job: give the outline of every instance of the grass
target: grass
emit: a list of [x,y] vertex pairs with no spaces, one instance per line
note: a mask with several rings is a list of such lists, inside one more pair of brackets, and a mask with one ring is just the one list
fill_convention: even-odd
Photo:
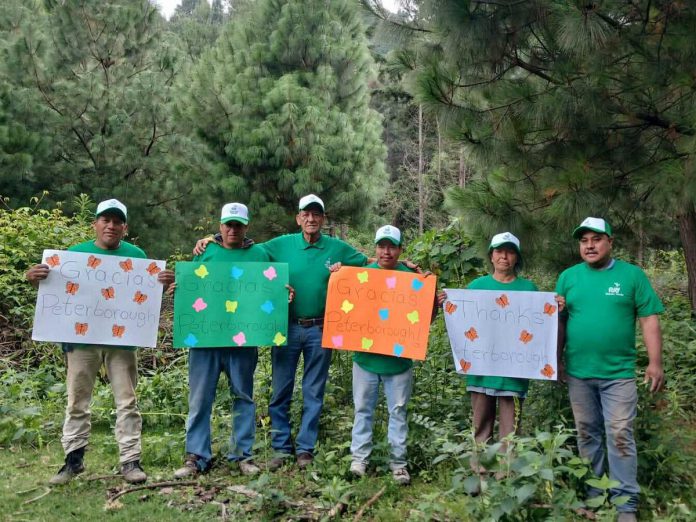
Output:
[[[338,503],[344,504],[338,511],[342,517],[352,518],[368,500],[384,487],[384,492],[366,512],[366,518],[393,521],[410,517],[423,518],[413,508],[422,496],[437,493],[437,487],[417,480],[408,488],[397,486],[385,470],[371,470],[371,475],[352,482],[348,476],[348,461],[340,462],[345,471],[341,476],[322,474],[323,469],[335,469],[321,453],[316,464],[306,471],[289,464],[274,474],[265,473],[253,479],[243,476],[225,462],[217,464],[211,472],[196,479],[196,485],[167,487],[128,493],[110,504],[109,499],[114,493],[132,487],[117,477],[118,457],[110,427],[97,425],[93,430],[89,448],[85,458],[86,471],[64,487],[48,488],[47,481],[63,464],[63,452],[58,441],[54,440],[40,448],[20,446],[0,451],[0,503],[3,507],[3,520],[13,521],[60,520],[94,520],[105,517],[114,521],[141,519],[160,520],[207,520],[221,516],[223,508],[229,520],[320,519],[327,516]],[[173,472],[180,462],[171,465],[152,462],[152,451],[160,444],[165,432],[150,431],[143,434],[143,465],[149,476],[147,484],[171,481]],[[246,486],[246,494],[231,491],[228,486]]]

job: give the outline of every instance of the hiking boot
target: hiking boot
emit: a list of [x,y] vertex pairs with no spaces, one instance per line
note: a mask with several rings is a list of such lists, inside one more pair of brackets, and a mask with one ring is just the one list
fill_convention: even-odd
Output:
[[300,469],[304,469],[308,467],[313,461],[313,455],[307,452],[303,452],[298,454],[296,460],[297,460],[297,464]]
[[392,470],[392,475],[394,480],[400,485],[406,485],[410,484],[411,479],[408,470],[404,467],[400,467]]
[[194,477],[202,473],[202,469],[199,466],[199,462],[201,458],[194,454],[186,454],[186,457],[183,466],[174,472],[174,478],[179,479],[190,477]]
[[140,464],[139,460],[134,460],[123,464],[121,467],[121,474],[126,482],[133,484],[141,483],[147,481],[147,476],[143,470]]
[[251,476],[259,474],[261,470],[254,462],[251,458],[247,460],[241,460],[238,462],[240,471],[243,475],[247,476]]
[[76,475],[84,471],[84,466],[83,462],[85,447],[83,447],[75,450],[66,455],[65,464],[60,469],[49,481],[49,485],[62,485],[68,483]]
[[269,471],[275,471],[281,468],[286,462],[289,456],[285,454],[278,454],[267,462],[266,466]]
[[350,468],[350,472],[357,477],[365,477],[367,465],[364,462],[360,461],[352,461]]

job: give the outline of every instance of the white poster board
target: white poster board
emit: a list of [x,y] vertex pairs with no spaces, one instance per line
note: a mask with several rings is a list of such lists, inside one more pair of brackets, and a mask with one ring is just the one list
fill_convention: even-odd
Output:
[[558,313],[558,307],[553,293],[545,292],[446,289],[447,299],[443,306],[446,326],[450,341],[456,369],[458,373],[475,375],[512,377],[547,380],[556,380]]
[[33,340],[71,343],[150,347],[156,346],[163,287],[157,280],[157,273],[165,268],[164,261],[82,253],[56,250],[44,250],[41,262],[50,266],[49,276],[39,284],[32,336]]

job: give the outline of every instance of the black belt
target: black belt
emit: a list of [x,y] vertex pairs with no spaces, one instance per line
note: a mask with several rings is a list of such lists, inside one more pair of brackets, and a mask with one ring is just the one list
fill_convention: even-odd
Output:
[[305,328],[316,326],[323,326],[323,317],[319,317],[317,318],[301,318],[294,320],[297,324]]

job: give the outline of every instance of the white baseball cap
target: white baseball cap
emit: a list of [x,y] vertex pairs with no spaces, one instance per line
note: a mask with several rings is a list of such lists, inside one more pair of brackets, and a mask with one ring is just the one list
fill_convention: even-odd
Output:
[[608,222],[601,218],[591,217],[587,217],[573,232],[573,238],[579,239],[583,232],[587,230],[608,235],[606,236],[612,237],[612,229]]
[[220,223],[224,224],[232,221],[236,221],[241,223],[247,225],[249,221],[249,215],[248,208],[244,204],[238,203],[227,203],[222,208]]
[[516,236],[509,232],[505,232],[494,235],[492,239],[489,246],[489,252],[494,249],[506,244],[512,245],[518,254],[521,255],[520,241]]
[[387,239],[391,241],[395,246],[401,246],[401,233],[399,229],[393,226],[389,225],[385,225],[378,229],[376,233],[375,240],[375,244],[376,244],[383,239]]
[[127,209],[125,205],[116,199],[110,199],[101,202],[98,204],[95,215],[96,218],[108,212],[113,213],[119,215],[125,223],[127,219]]
[[305,210],[309,206],[313,204],[317,205],[321,207],[323,213],[325,209],[323,201],[319,197],[314,194],[310,194],[301,198],[299,202],[299,210]]

